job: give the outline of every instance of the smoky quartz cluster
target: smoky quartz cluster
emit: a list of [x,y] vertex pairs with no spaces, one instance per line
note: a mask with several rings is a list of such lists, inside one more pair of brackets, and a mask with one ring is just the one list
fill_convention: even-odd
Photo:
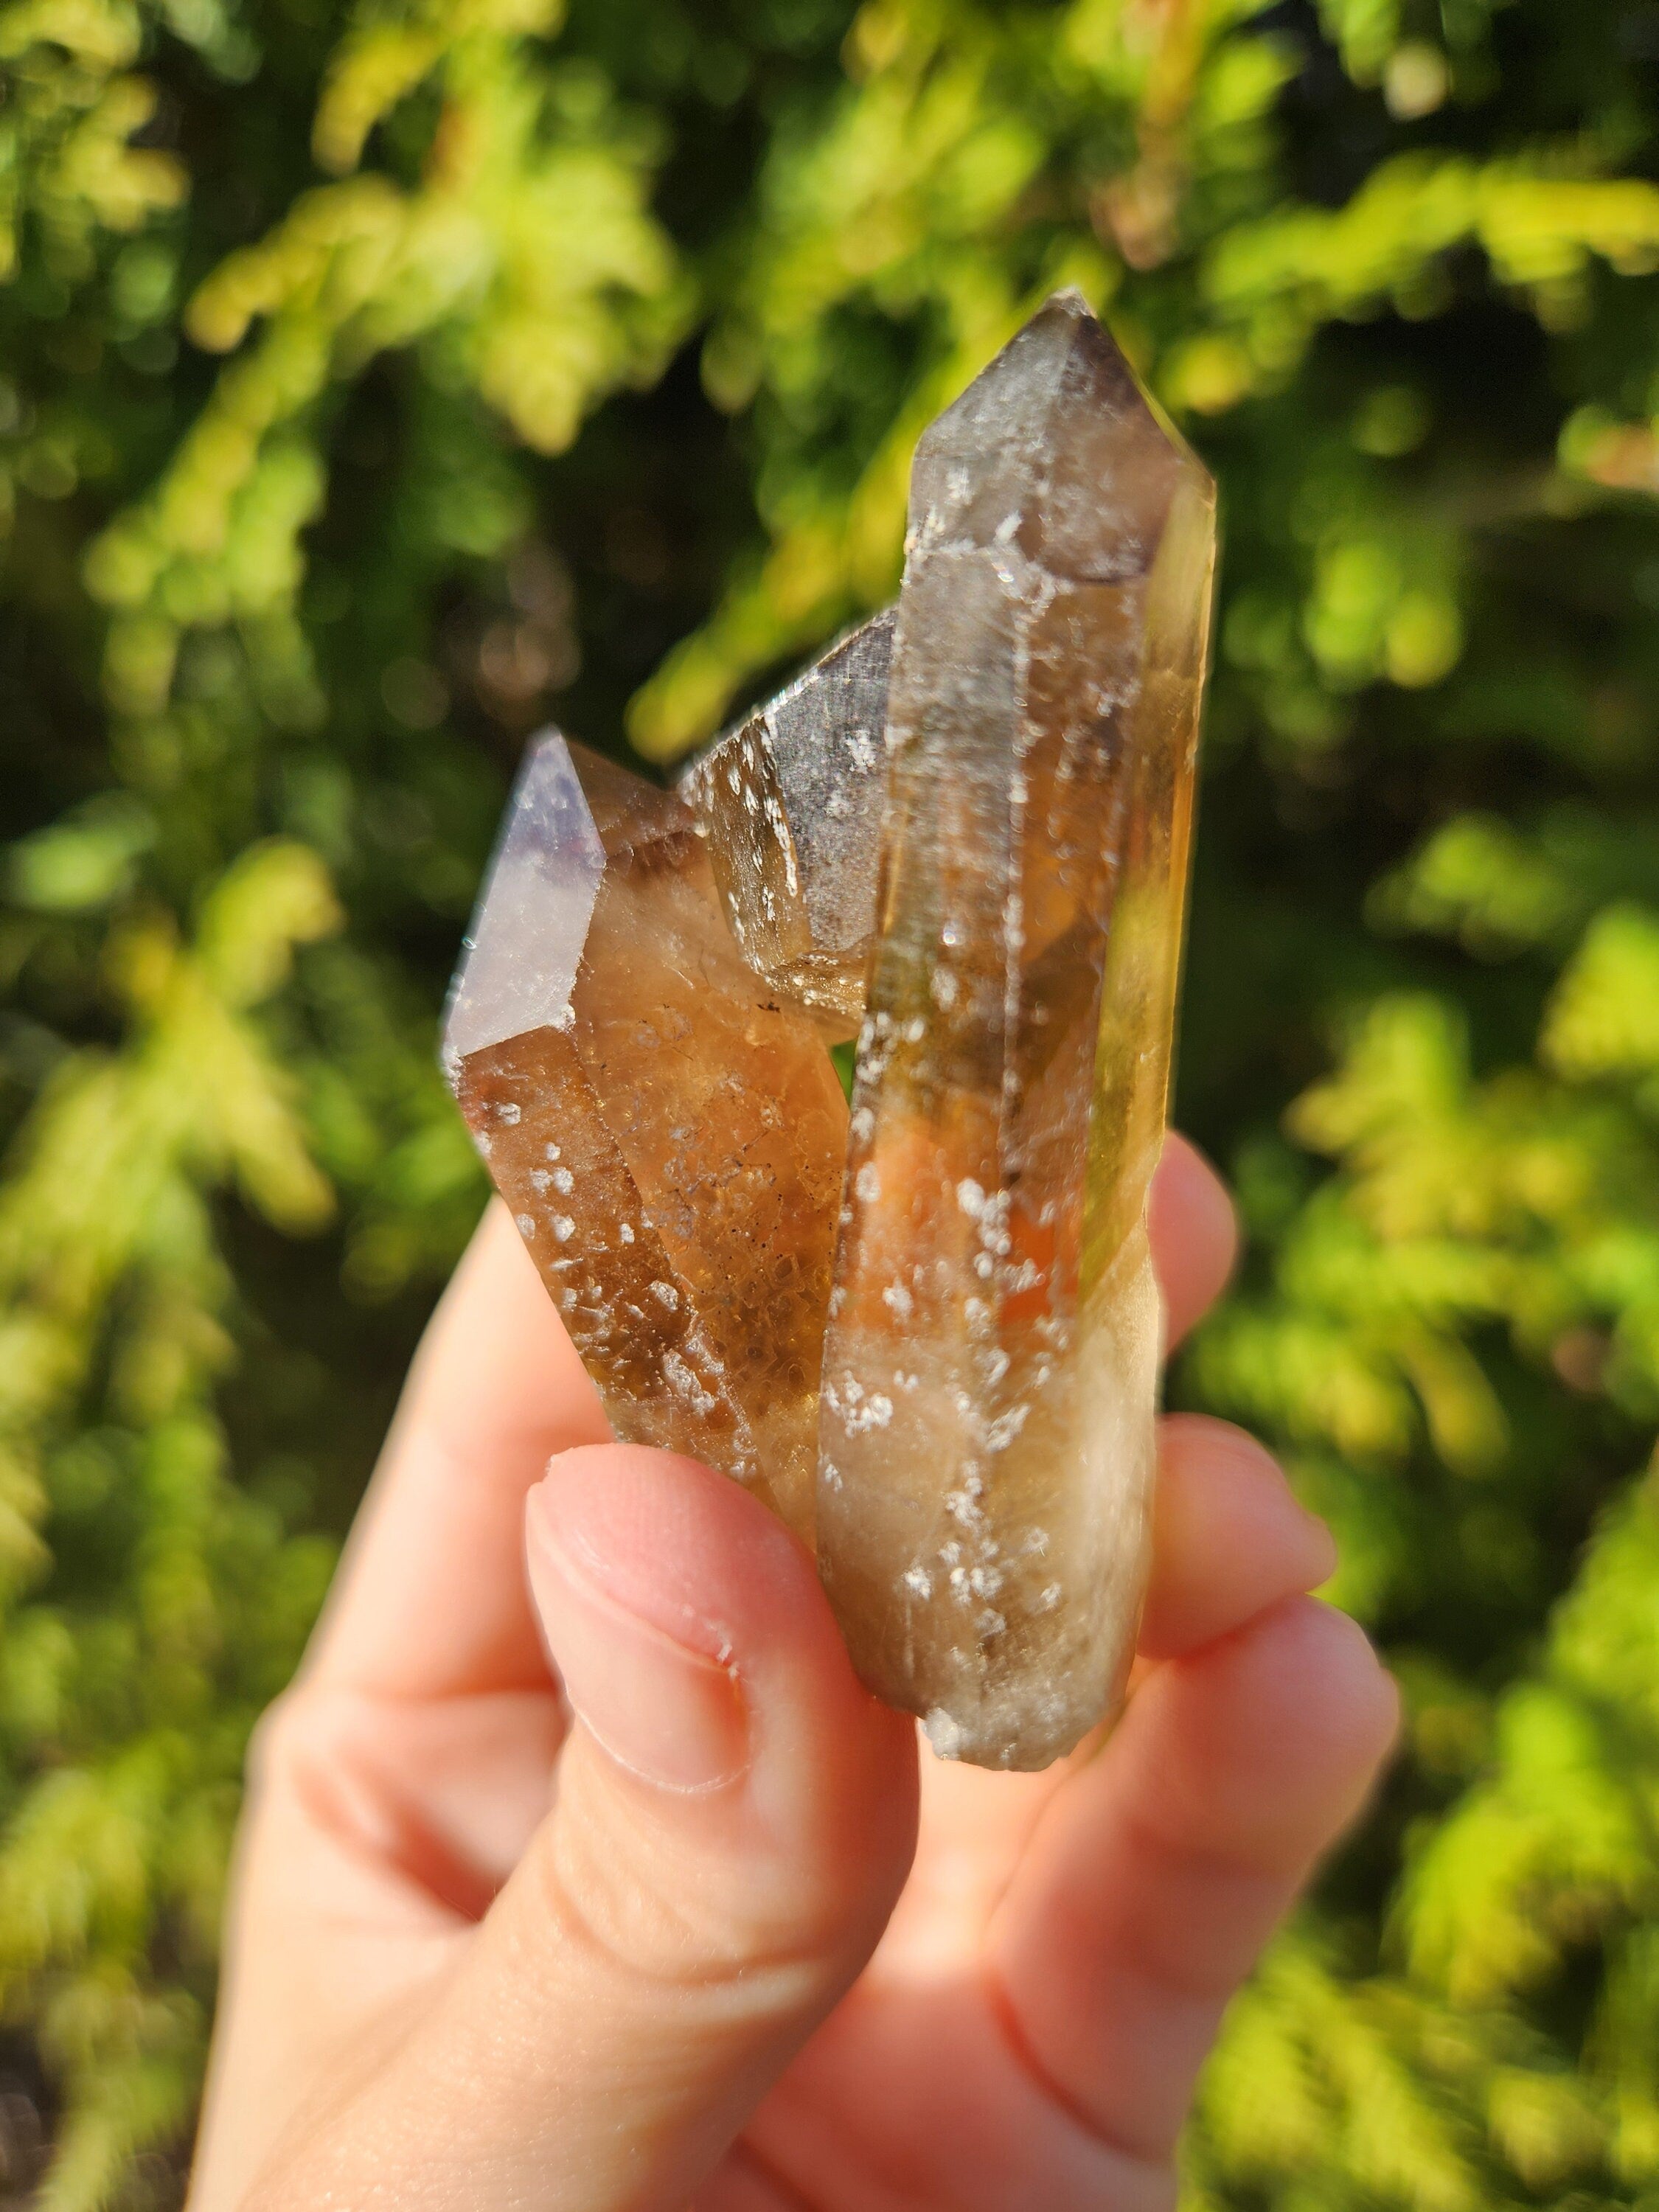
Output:
[[[1050,300],[920,441],[901,598],[703,755],[669,793],[549,732],[528,753],[451,1001],[444,1054],[462,1109],[620,1436],[690,1452],[749,1486],[811,1545],[856,1666],[879,1696],[920,1716],[937,1752],[993,1767],[1040,1768],[1073,1747],[1121,1698],[1146,1583],[1162,1317],[1144,1218],[1164,1123],[1215,549],[1214,487],[1078,295]],[[828,1048],[857,1036],[850,1109]]]

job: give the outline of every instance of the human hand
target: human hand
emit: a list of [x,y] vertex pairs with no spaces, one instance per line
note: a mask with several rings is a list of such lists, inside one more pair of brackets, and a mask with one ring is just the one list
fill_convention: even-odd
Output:
[[[1042,1776],[992,1774],[917,1759],[915,1729],[858,1685],[805,1553],[738,1486],[690,1461],[617,1443],[508,1218],[492,1208],[429,1330],[311,1655],[259,1735],[236,1877],[227,1975],[190,2212],[1161,2212],[1173,2197],[1173,2145],[1224,2007],[1320,1853],[1355,1812],[1393,1735],[1395,1694],[1357,1628],[1302,1594],[1329,1573],[1333,1548],[1259,1445],[1217,1421],[1165,1422],[1153,1577],[1133,1698],[1115,1731]],[[1231,1263],[1231,1214],[1212,1171],[1174,1139],[1153,1187],[1153,1245],[1176,1334],[1212,1300]]]

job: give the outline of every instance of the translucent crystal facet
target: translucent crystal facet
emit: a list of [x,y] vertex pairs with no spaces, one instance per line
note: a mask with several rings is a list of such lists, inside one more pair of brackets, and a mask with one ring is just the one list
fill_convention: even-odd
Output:
[[1120,1695],[1144,1590],[1161,1317],[1143,1218],[1164,1126],[1214,543],[1213,488],[1201,467],[1150,408],[1114,343],[1075,294],[1055,297],[922,438],[913,475],[907,563],[891,665],[878,940],[859,1052],[843,1212],[823,1364],[818,1534],[821,1571],[860,1672],[885,1699],[922,1714],[937,1749],[989,1765],[1040,1767],[1072,1746]]
[[550,733],[534,744],[520,780],[446,1025],[445,1057],[463,1112],[621,1437],[685,1451],[739,1478],[811,1540],[818,1370],[846,1135],[846,1105],[816,1024],[770,994],[731,941],[704,842],[680,800]]
[[780,992],[813,1009],[828,1035],[851,1038],[861,1018],[874,919],[879,829],[884,784],[883,738],[895,615],[889,609],[842,641],[793,685],[714,745],[682,776],[680,791],[704,828],[733,936],[749,961]]

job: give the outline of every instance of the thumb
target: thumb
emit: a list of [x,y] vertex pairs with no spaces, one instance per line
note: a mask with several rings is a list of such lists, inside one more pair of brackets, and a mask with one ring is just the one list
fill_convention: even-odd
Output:
[[555,1460],[526,1508],[527,1566],[536,1610],[576,1718],[558,1763],[554,1807],[483,1922],[447,1996],[391,2069],[389,2124],[370,2131],[400,2165],[419,2161],[422,2212],[502,2203],[562,2212],[678,2212],[718,2160],[757,2100],[868,1959],[906,1875],[915,1836],[916,1760],[912,1725],[878,1705],[856,1680],[807,1555],[793,1537],[726,1477],[666,1453],[613,1444],[573,1450]]

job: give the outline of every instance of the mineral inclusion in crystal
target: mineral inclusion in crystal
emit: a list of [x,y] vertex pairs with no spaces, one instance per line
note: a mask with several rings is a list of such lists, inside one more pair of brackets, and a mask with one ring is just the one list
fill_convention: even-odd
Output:
[[[445,1046],[462,1106],[622,1434],[692,1452],[752,1486],[810,1540],[858,1668],[880,1696],[921,1716],[937,1751],[990,1766],[1038,1768],[1071,1747],[1121,1697],[1145,1585],[1162,1314],[1144,1228],[1147,1188],[1163,1137],[1214,551],[1214,489],[1076,294],[1054,297],[923,437],[915,460],[902,599],[702,757],[672,798],[550,737],[530,757],[453,1003]],[[850,1130],[824,1046],[859,1029]]]

